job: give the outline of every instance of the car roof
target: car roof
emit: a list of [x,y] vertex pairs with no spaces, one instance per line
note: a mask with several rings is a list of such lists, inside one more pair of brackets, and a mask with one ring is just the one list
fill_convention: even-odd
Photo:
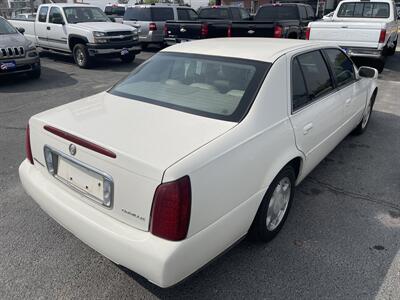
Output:
[[64,3],[47,3],[45,4],[40,5],[43,6],[50,6],[67,7],[96,7],[98,6],[86,4],[80,4]]
[[187,53],[194,54],[200,54],[214,56],[238,58],[262,61],[267,62],[273,62],[282,55],[291,51],[304,48],[312,48],[316,46],[320,46],[322,47],[328,45],[327,43],[304,40],[283,39],[269,38],[217,38],[215,39],[206,39],[177,44],[164,49],[162,52]]

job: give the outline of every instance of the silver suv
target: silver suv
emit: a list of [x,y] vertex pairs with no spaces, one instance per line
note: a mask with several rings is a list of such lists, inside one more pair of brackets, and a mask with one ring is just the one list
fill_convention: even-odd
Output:
[[177,20],[188,21],[197,20],[198,16],[195,10],[189,7],[163,4],[156,4],[154,5],[137,5],[127,8],[124,17],[123,23],[137,28],[139,32],[139,40],[142,44],[142,48],[146,48],[150,43],[154,43],[164,45],[164,25],[167,20],[172,20],[179,21]]
[[0,17],[0,76],[17,73],[27,73],[32,78],[39,78],[41,74],[41,69],[39,55],[34,45],[23,36],[24,29],[16,29],[7,21],[4,18]]

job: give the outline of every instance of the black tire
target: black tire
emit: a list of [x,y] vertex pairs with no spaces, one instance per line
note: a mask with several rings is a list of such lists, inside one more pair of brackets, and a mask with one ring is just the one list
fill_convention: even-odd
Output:
[[380,58],[382,59],[378,59],[375,61],[374,62],[372,67],[376,68],[378,71],[378,73],[382,73],[383,69],[384,71],[385,62],[385,58]]
[[122,62],[126,63],[130,63],[134,61],[135,57],[135,54],[133,53],[129,53],[125,55],[121,55],[120,58],[122,61]]
[[92,65],[92,61],[87,49],[85,45],[81,44],[76,44],[73,48],[73,55],[75,63],[81,68],[88,68]]
[[[283,226],[286,220],[291,207],[294,195],[295,183],[296,177],[294,168],[289,165],[282,169],[272,182],[267,191],[261,203],[254,220],[249,231],[249,235],[251,239],[258,241],[267,242],[271,241],[279,232]],[[289,198],[287,203],[286,208],[282,214],[281,220],[277,223],[276,223],[274,228],[268,228],[268,219],[268,210],[270,209],[274,210],[274,208],[270,207],[271,200],[274,193],[277,188],[283,181],[284,184],[289,181],[290,185],[290,190],[287,194]],[[273,225],[271,221],[269,226]]]
[[375,91],[372,96],[368,104],[367,110],[366,114],[364,114],[362,119],[355,129],[353,130],[353,134],[358,135],[359,135],[363,134],[366,130],[368,126],[372,113],[374,104],[376,97],[377,92]]
[[29,78],[34,79],[39,79],[41,75],[41,68],[39,67],[33,70],[28,73]]
[[394,43],[393,47],[392,48],[388,48],[387,51],[387,56],[393,56],[395,54],[397,45],[397,39]]

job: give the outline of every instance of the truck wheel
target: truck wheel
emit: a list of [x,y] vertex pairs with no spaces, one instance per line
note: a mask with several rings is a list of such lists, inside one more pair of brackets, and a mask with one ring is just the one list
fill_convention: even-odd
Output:
[[249,232],[250,237],[255,240],[260,241],[267,242],[271,240],[276,236],[283,226],[289,212],[294,195],[295,181],[295,169],[290,165],[283,168],[271,183],[261,203]]
[[33,79],[37,79],[40,78],[41,74],[41,69],[40,67],[38,68],[33,70],[28,73],[29,78]]
[[89,68],[91,65],[91,59],[85,45],[81,44],[76,44],[73,48],[73,56],[76,64],[81,68]]
[[378,59],[374,62],[373,67],[377,69],[380,74],[384,69],[385,63],[385,58],[381,58],[383,59]]
[[126,63],[130,63],[134,61],[135,57],[135,54],[130,52],[130,53],[125,55],[121,55],[120,57],[122,61],[122,62]]

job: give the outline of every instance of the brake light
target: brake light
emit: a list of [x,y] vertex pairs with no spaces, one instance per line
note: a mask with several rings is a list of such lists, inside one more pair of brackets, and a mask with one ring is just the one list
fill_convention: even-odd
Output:
[[191,207],[191,185],[189,176],[185,176],[175,181],[161,184],[157,188],[154,196],[152,209],[150,231],[156,236],[173,241],[179,241],[186,238],[189,226]]
[[168,31],[167,24],[164,24],[163,33],[164,31],[164,36],[167,36],[168,35]]
[[74,135],[64,131],[48,125],[45,125],[44,128],[45,130],[50,132],[73,143],[74,143],[91,150],[98,153],[102,154],[111,158],[116,158],[116,154],[113,152],[103,147],[91,142]]
[[208,36],[208,25],[207,23],[203,23],[201,26],[201,36],[204,38]]
[[274,37],[277,38],[282,38],[283,30],[282,26],[276,25],[274,28]]
[[232,27],[230,24],[228,27],[227,35],[228,37],[232,37]]
[[156,31],[157,29],[156,23],[149,23],[149,31]]
[[310,38],[311,28],[309,27],[307,27],[306,32],[306,40],[309,40]]
[[30,130],[29,123],[26,128],[25,143],[26,157],[30,162],[33,166],[34,163],[32,154],[30,138]]
[[384,29],[382,29],[380,33],[379,42],[379,43],[383,43],[385,42],[386,34],[386,30]]

